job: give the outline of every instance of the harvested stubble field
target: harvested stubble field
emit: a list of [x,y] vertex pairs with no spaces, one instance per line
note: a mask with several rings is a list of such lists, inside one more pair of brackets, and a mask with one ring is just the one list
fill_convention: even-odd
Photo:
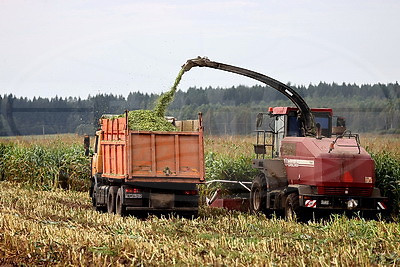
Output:
[[4,182],[0,188],[0,205],[1,209],[0,226],[3,230],[0,236],[0,264],[28,264],[95,265],[116,265],[121,264],[146,265],[217,265],[238,266],[261,265],[347,265],[400,264],[400,224],[338,217],[326,222],[303,224],[239,213],[230,213],[217,210],[201,209],[200,218],[194,220],[151,217],[145,220],[99,213],[92,210],[86,193],[70,191],[56,190],[49,192],[26,189],[14,183]]
[[[337,216],[323,222],[310,222],[306,224],[286,221],[279,219],[268,219],[263,216],[205,208],[201,209],[199,218],[192,220],[176,218],[163,218],[151,217],[144,220],[133,217],[122,218],[118,216],[99,213],[92,210],[87,192],[57,189],[51,186],[32,186],[21,176],[9,181],[0,181],[0,264],[59,265],[224,265],[232,266],[268,265],[400,265],[400,226],[399,222],[367,221],[359,218],[353,219]],[[244,165],[252,156],[253,137],[208,137],[205,141],[207,155],[214,157],[208,168],[208,175],[236,175],[246,171]],[[388,162],[388,158],[398,164],[400,141],[398,137],[385,138],[368,136],[362,139],[362,144],[369,147],[370,151],[381,157],[383,167]],[[64,136],[40,138],[24,137],[17,140],[2,139],[0,143],[17,142],[17,146],[29,148],[38,146],[53,149],[60,147],[60,138],[66,147],[82,145],[82,138],[70,135]],[[83,164],[72,157],[59,168],[74,176],[74,180],[85,179],[70,164]],[[233,169],[229,159],[243,162],[242,168]],[[218,172],[221,166],[229,170],[223,172]],[[83,183],[77,183],[80,190]],[[394,175],[399,170],[393,168]],[[1,171],[6,172],[4,164]]]

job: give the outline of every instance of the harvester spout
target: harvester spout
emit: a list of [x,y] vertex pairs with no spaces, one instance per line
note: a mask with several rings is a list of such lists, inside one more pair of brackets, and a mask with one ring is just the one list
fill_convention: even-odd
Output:
[[298,108],[300,112],[300,119],[304,122],[304,126],[305,134],[315,136],[316,132],[315,127],[315,121],[310,109],[302,97],[295,91],[290,87],[272,78],[262,74],[246,69],[222,63],[212,61],[205,57],[198,57],[193,59],[188,60],[182,67],[186,73],[188,71],[194,67],[205,67],[217,69],[234,73],[248,77],[254,79],[263,83],[277,90],[283,94],[291,100]]
[[212,67],[210,66],[209,66],[211,61],[206,57],[200,57],[199,55],[199,57],[192,59],[187,60],[187,61],[182,67],[186,73],[188,71],[192,68],[195,67]]

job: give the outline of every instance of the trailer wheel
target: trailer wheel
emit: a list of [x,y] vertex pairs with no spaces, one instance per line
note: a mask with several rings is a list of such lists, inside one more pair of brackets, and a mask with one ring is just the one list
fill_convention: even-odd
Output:
[[285,218],[288,220],[299,220],[300,218],[300,212],[299,195],[296,193],[292,193],[287,196],[285,204]]
[[117,192],[116,197],[116,205],[115,210],[116,208],[116,214],[120,215],[121,216],[125,216],[126,214],[126,208],[124,204],[123,206],[123,189],[124,188],[120,187]]
[[118,188],[117,186],[110,186],[107,197],[107,212],[111,214],[116,212],[115,211],[116,203],[115,205],[116,196]]
[[257,213],[261,212],[265,212],[266,203],[265,194],[265,187],[263,181],[262,176],[258,176],[253,180],[250,195],[250,208],[252,212]]

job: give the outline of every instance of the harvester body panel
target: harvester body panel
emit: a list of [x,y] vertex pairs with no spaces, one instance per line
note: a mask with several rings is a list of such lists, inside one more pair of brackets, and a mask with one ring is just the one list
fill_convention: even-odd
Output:
[[[282,140],[281,151],[281,155],[287,169],[287,176],[289,184],[301,184],[305,185],[316,186],[319,194],[326,194],[347,195],[358,195],[371,196],[375,180],[374,173],[374,162],[368,153],[362,147],[359,154],[357,145],[355,139],[343,139],[338,142],[335,148],[329,153],[330,146],[335,139],[331,138],[318,139],[306,137],[286,137]],[[294,148],[290,150],[289,147]]]

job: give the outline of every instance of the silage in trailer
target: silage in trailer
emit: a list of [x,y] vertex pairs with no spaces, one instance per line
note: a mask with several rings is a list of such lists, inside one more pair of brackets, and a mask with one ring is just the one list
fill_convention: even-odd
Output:
[[[144,131],[177,131],[178,129],[165,119],[165,114],[168,107],[173,100],[176,91],[179,84],[184,73],[183,67],[178,74],[173,85],[169,91],[162,94],[157,100],[156,107],[152,110],[134,110],[128,112],[128,125],[129,129],[133,130]],[[114,118],[125,117],[124,113],[123,115],[115,116]]]

